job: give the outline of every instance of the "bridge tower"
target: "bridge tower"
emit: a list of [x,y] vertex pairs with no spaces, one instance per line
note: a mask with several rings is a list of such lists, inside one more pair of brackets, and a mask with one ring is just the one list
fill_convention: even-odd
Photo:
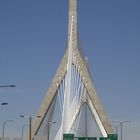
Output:
[[[77,0],[69,0],[69,12],[68,25],[68,29],[67,48],[63,58],[60,63],[55,75],[43,101],[36,116],[41,116],[41,118],[34,118],[32,125],[32,139],[36,136],[43,135],[42,130],[44,133],[44,137],[46,136],[48,140],[50,136],[50,128],[53,123],[53,119],[56,114],[60,114],[58,118],[60,120],[58,123],[56,119],[56,124],[58,128],[55,135],[54,140],[62,140],[62,135],[65,133],[74,133],[78,127],[80,118],[81,110],[87,106],[91,113],[103,137],[107,137],[107,134],[112,134],[113,130],[111,124],[108,119],[106,114],[95,90],[92,79],[89,73],[87,61],[86,57],[81,54],[80,52],[78,39],[77,4]],[[86,135],[88,130],[87,129],[87,125],[85,120],[83,125],[84,129],[84,134]],[[59,111],[55,114],[54,111],[59,105]]]

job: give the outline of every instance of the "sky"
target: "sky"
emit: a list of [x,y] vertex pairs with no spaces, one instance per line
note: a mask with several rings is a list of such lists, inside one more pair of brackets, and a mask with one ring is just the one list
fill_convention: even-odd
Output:
[[[16,88],[0,88],[0,102],[8,102],[8,106],[0,106],[0,135],[2,132],[2,123],[6,120],[15,120],[6,124],[5,133],[6,136],[15,137],[21,136],[21,130],[23,125],[28,123],[29,116],[34,116],[38,110],[41,103],[45,95],[51,81],[64,54],[66,47],[68,16],[68,0],[0,0],[0,85],[16,84]],[[124,140],[138,139],[140,135],[140,84],[140,35],[140,0],[86,0],[78,0],[78,29],[83,50],[88,58],[89,68],[94,81],[94,85],[102,103],[111,121],[120,121],[131,120],[131,123],[124,124],[123,135]],[[24,115],[28,118],[20,118],[19,115]]]

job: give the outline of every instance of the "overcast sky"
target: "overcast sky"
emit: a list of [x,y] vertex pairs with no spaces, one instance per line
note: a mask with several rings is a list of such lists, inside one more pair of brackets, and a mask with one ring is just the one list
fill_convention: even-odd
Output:
[[[21,136],[21,129],[23,125],[28,123],[26,119],[17,117],[22,114],[28,116],[34,116],[36,113],[40,105],[52,79],[56,71],[60,61],[63,56],[66,47],[68,16],[68,0],[0,0],[0,85],[15,84],[17,88],[0,88],[0,101],[9,103],[8,106],[1,106],[0,111],[0,134],[2,130],[2,122],[11,119],[16,120],[13,122],[9,122],[6,127],[5,134],[7,136]],[[107,114],[112,121],[118,121],[131,120],[132,122],[124,125],[124,139],[129,140],[140,138],[140,61],[140,0],[78,0],[78,24],[81,44],[85,53],[88,58],[89,66],[94,82],[95,87]]]

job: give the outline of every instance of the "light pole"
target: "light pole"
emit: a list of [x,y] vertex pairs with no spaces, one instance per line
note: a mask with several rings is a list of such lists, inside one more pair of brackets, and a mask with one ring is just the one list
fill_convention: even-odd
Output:
[[11,87],[17,87],[14,85],[4,85],[0,86],[0,88]]
[[[5,124],[7,121],[11,121],[12,120],[9,120],[5,121],[4,120],[3,124],[2,137],[4,137],[4,130]],[[1,102],[0,105],[5,106],[9,103],[3,102]]]
[[113,124],[113,125],[115,129],[115,133],[118,134],[118,127],[119,129],[120,125],[117,126]]
[[21,136],[22,140],[23,140],[24,129],[27,125],[28,126],[30,125],[26,124],[22,126],[22,132]]
[[122,140],[123,137],[122,132],[123,134],[122,128],[123,130],[123,124],[128,122],[132,122],[130,121],[120,121],[119,124],[120,122],[121,132],[121,140]]
[[48,128],[48,139],[47,140],[51,139],[50,138],[50,133],[49,135],[50,131],[50,126],[56,123],[57,122],[51,122],[53,123],[49,123],[47,124]]
[[7,120],[3,122],[3,126],[2,133],[2,138],[4,138],[5,134],[4,136],[5,132],[5,127],[6,123],[14,121],[15,120]]
[[[28,117],[29,121],[29,140],[32,140],[32,117],[30,116]],[[26,116],[22,115],[20,115],[20,117],[24,118],[28,118]],[[40,118],[42,116],[37,116],[35,117]]]
[[77,137],[81,134],[80,133],[81,128],[75,128],[71,129],[73,130]]
[[[121,131],[121,140],[123,139],[123,124],[130,122],[129,123],[132,121],[128,120],[130,121],[126,120],[128,121],[118,121],[117,123],[121,124],[120,125]],[[116,121],[112,121],[115,122],[117,122]]]
[[32,117],[30,115],[29,120],[29,140],[31,140],[32,132]]

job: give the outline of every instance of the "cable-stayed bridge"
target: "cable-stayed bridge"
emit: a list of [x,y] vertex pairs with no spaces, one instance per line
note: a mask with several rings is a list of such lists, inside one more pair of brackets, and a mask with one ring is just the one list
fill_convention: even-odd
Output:
[[81,53],[80,48],[78,37],[78,33],[77,10],[77,0],[69,0],[69,13],[67,45],[67,48],[63,58],[60,63],[55,75],[43,101],[36,116],[42,116],[39,118],[35,118],[32,123],[31,139],[59,140],[63,140],[63,134],[69,134],[71,133],[78,137],[79,136],[94,136],[94,132],[92,132],[92,127],[94,120],[102,137],[107,137],[108,134],[112,134],[114,133],[110,122],[109,121],[101,103],[96,93],[91,76],[88,69],[87,58]]

